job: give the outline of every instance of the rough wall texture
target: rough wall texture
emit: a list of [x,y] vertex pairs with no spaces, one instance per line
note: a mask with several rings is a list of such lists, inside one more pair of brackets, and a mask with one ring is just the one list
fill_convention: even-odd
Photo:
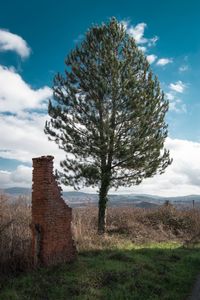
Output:
[[40,265],[49,265],[56,264],[60,262],[73,261],[76,255],[76,251],[72,237],[71,227],[72,213],[72,209],[67,206],[61,196],[61,190],[53,174],[53,156],[43,156],[38,158],[33,158],[33,177],[32,200],[32,252],[33,262],[35,266]]

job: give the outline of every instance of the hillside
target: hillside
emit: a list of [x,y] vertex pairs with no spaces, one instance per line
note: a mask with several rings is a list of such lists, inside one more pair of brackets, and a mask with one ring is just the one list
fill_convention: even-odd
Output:
[[[155,207],[163,204],[166,200],[178,207],[183,206],[192,207],[192,202],[194,199],[196,207],[200,206],[200,195],[194,195],[171,197],[162,197],[153,195],[133,194],[110,194],[109,197],[110,202],[109,203],[110,206],[118,206],[116,207],[125,206],[132,206],[146,208],[150,208]],[[78,191],[70,191],[68,192],[63,192],[63,196],[67,203],[72,207],[82,207],[90,205],[97,205],[98,201],[98,194],[80,192]],[[14,197],[18,197],[20,195],[31,196],[31,189],[27,188],[19,187],[14,187],[12,188],[2,189],[3,193],[10,195]]]

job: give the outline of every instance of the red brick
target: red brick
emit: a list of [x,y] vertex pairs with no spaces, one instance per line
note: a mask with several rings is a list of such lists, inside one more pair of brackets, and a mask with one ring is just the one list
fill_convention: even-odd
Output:
[[41,156],[43,157],[33,158],[33,175],[32,198],[32,254],[34,266],[41,265],[53,265],[62,262],[73,261],[76,256],[76,250],[72,236],[71,226],[72,216],[72,209],[66,204],[61,195],[62,188],[58,184],[53,173],[53,156]]

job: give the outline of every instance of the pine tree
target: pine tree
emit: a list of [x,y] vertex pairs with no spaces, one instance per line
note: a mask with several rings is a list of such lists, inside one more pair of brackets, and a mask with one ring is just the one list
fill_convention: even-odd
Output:
[[57,143],[66,153],[66,159],[60,163],[63,170],[59,175],[65,185],[72,186],[76,189],[86,186],[99,187],[99,202],[98,229],[99,233],[104,233],[106,228],[106,210],[108,199],[108,192],[111,187],[128,186],[140,184],[144,178],[151,177],[158,173],[162,174],[171,161],[168,150],[164,149],[164,142],[168,132],[164,118],[168,108],[168,102],[160,88],[157,77],[153,75],[147,60],[143,53],[138,48],[134,39],[127,34],[124,26],[113,17],[107,24],[92,27],[87,32],[84,40],[67,57],[65,62],[66,66],[65,75],[57,74],[54,79],[53,89],[54,95],[53,100],[49,102],[48,112],[51,118],[46,122],[45,131],[49,138]]

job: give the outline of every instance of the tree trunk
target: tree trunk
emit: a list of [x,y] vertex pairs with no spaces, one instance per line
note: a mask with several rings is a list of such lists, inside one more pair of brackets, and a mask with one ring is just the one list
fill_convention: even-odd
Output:
[[106,216],[107,206],[106,208],[107,204],[107,197],[105,200],[105,198],[103,199],[99,199],[99,204],[98,221],[98,233],[100,234],[104,234],[106,229]]
[[98,233],[100,234],[104,234],[106,230],[106,220],[107,204],[108,200],[107,196],[109,188],[109,180],[103,180],[101,186],[99,196],[99,203],[98,220]]

